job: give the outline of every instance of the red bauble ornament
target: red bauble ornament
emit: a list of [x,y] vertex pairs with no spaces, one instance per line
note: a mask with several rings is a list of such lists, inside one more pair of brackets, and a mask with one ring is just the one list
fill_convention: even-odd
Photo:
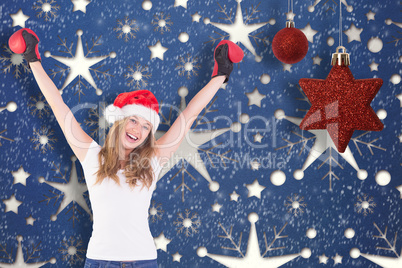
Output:
[[294,27],[294,23],[291,21],[287,21],[286,27],[278,32],[275,36],[272,42],[272,49],[274,54],[276,58],[282,62],[289,64],[297,63],[303,59],[307,53],[308,49],[308,41],[304,33],[298,29]]
[[349,55],[346,53],[335,53],[332,62],[333,67],[325,80],[319,79],[307,79],[303,78],[299,80],[299,84],[310,101],[312,105],[308,112],[300,124],[300,128],[305,130],[316,129],[327,129],[328,132],[339,153],[343,153],[347,147],[354,131],[355,130],[378,131],[382,130],[384,126],[370,105],[383,83],[381,78],[363,79],[355,80],[349,68]]

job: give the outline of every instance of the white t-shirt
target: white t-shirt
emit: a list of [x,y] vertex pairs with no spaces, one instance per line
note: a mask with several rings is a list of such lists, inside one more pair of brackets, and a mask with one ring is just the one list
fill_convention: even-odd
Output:
[[86,257],[92,259],[118,261],[141,260],[146,260],[157,259],[157,253],[153,238],[149,228],[148,219],[148,212],[153,191],[155,190],[158,176],[162,168],[154,156],[151,160],[151,164],[155,173],[152,184],[149,190],[145,185],[141,192],[142,182],[137,181],[137,186],[131,190],[126,180],[123,170],[119,170],[117,174],[120,180],[120,186],[113,180],[109,178],[105,178],[101,184],[92,185],[96,182],[96,175],[92,175],[99,170],[98,154],[102,148],[94,140],[90,146],[84,160],[81,164],[83,168],[93,213],[93,228],[92,235],[89,241]]

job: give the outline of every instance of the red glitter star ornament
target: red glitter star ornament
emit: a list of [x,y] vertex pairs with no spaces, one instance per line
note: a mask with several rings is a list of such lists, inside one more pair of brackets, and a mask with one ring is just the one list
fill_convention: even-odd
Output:
[[338,49],[343,47],[337,47],[337,53],[333,53],[332,63],[333,67],[325,80],[319,79],[309,79],[303,78],[299,80],[299,84],[310,101],[312,105],[308,112],[300,124],[300,128],[305,130],[326,128],[339,153],[343,153],[347,147],[355,129],[356,130],[377,131],[382,130],[384,126],[370,105],[383,83],[383,80],[379,78],[365,79],[354,79],[352,73],[349,68],[349,53],[338,53]]

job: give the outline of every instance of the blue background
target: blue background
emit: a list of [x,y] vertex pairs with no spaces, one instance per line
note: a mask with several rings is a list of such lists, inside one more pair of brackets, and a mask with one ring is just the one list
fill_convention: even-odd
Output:
[[[241,64],[236,64],[226,88],[218,91],[216,100],[211,107],[216,110],[206,117],[212,121],[215,116],[222,115],[242,124],[241,132],[227,132],[200,147],[206,149],[222,142],[226,145],[213,151],[218,155],[230,150],[227,157],[269,157],[275,164],[254,170],[249,165],[239,166],[233,161],[226,160],[227,168],[220,164],[214,169],[203,154],[209,175],[221,185],[217,192],[210,191],[206,180],[190,165],[186,169],[196,180],[185,174],[185,181],[192,191],[185,190],[183,202],[181,190],[175,191],[181,182],[181,175],[169,180],[180,170],[180,166],[172,168],[157,184],[152,201],[162,206],[161,219],[149,223],[154,238],[163,233],[170,241],[166,251],[158,249],[159,267],[226,267],[215,260],[197,255],[198,247],[206,247],[209,253],[242,258],[239,252],[221,248],[234,246],[229,240],[221,237],[224,233],[220,224],[228,231],[233,226],[233,241],[237,243],[242,232],[240,250],[245,255],[250,231],[249,213],[258,213],[256,228],[261,253],[265,251],[264,233],[269,244],[274,236],[274,225],[277,230],[288,223],[283,233],[287,238],[276,241],[273,247],[285,247],[267,253],[266,258],[299,253],[304,247],[312,250],[309,258],[297,257],[282,267],[313,267],[330,266],[355,267],[381,267],[362,257],[355,259],[348,254],[352,248],[358,248],[361,252],[374,255],[396,257],[392,251],[376,248],[388,247],[385,240],[373,237],[379,234],[373,223],[383,230],[388,229],[387,238],[392,244],[396,238],[396,253],[401,254],[401,193],[395,188],[402,184],[400,149],[401,122],[400,83],[391,83],[391,75],[401,74],[401,42],[393,42],[401,36],[401,2],[393,0],[346,1],[354,10],[348,13],[343,5],[343,31],[349,29],[352,23],[362,30],[361,41],[347,42],[347,36],[343,34],[343,43],[350,55],[350,68],[355,78],[383,78],[384,84],[370,105],[374,110],[385,109],[384,131],[369,133],[361,138],[366,143],[378,138],[375,144],[386,150],[373,149],[373,155],[366,146],[360,144],[361,156],[353,142],[348,143],[358,165],[368,173],[367,179],[359,180],[354,169],[333,150],[332,154],[342,167],[333,166],[332,171],[340,178],[332,182],[333,191],[329,190],[328,178],[321,179],[329,170],[328,163],[319,168],[325,158],[319,158],[305,170],[303,180],[295,180],[292,172],[301,168],[314,141],[310,140],[299,156],[302,144],[296,145],[288,155],[286,149],[276,149],[287,144],[282,138],[294,141],[300,139],[291,131],[311,137],[311,133],[302,133],[297,125],[274,117],[275,110],[282,109],[286,115],[302,118],[309,106],[297,87],[299,78],[325,78],[331,69],[330,60],[338,44],[339,6],[332,1],[319,1],[312,13],[307,9],[314,1],[294,1],[295,24],[300,30],[308,24],[316,31],[305,58],[291,67],[291,72],[284,70],[282,64],[273,55],[270,44],[275,34],[285,26],[287,1],[274,0],[264,1],[245,0],[240,3],[243,16],[257,6],[259,11],[248,24],[275,20],[274,24],[267,24],[250,34],[268,38],[268,43],[249,37],[257,55],[263,57],[259,63],[243,43],[238,43],[246,55]],[[208,42],[226,33],[203,20],[230,24],[219,11],[224,5],[236,13],[237,1],[187,1],[187,8],[174,5],[176,1],[153,1],[151,10],[143,10],[141,1],[93,1],[86,6],[86,12],[73,11],[74,4],[68,0],[54,2],[60,7],[48,21],[32,7],[45,2],[18,0],[0,4],[0,24],[1,61],[0,106],[4,107],[10,102],[16,102],[16,112],[2,111],[0,122],[0,148],[0,223],[1,265],[15,262],[18,245],[17,235],[21,235],[25,263],[48,262],[52,257],[57,260],[55,264],[47,263],[42,267],[83,267],[86,249],[93,228],[90,216],[74,200],[52,221],[50,216],[56,213],[64,193],[47,184],[38,182],[41,176],[47,181],[64,183],[54,166],[60,166],[68,181],[72,172],[72,153],[52,112],[39,118],[28,105],[40,92],[32,74],[24,72],[18,77],[12,72],[24,64],[12,65],[8,73],[4,68],[11,63],[12,54],[6,50],[8,38],[22,26],[12,27],[13,21],[10,15],[21,9],[29,18],[24,25],[38,33],[43,67],[49,74],[67,67],[54,59],[43,55],[48,50],[53,56],[72,57],[64,52],[59,37],[71,44],[74,55],[78,39],[76,32],[81,28],[85,54],[98,37],[100,44],[90,56],[103,56],[115,52],[116,58],[109,57],[93,66],[111,75],[105,78],[91,73],[98,88],[103,91],[102,96],[81,76],[81,89],[85,95],[78,96],[78,77],[63,90],[62,98],[70,108],[80,104],[111,103],[119,93],[139,89],[128,85],[128,66],[148,66],[147,72],[152,74],[143,88],[149,89],[164,103],[179,106],[181,100],[177,90],[184,85],[188,90],[186,104],[209,81],[213,67],[213,50],[219,41]],[[34,149],[34,130],[43,126],[53,130],[57,141],[50,143],[55,147],[44,152]],[[264,116],[269,124],[255,119],[248,128],[266,129],[262,142],[266,148],[255,148],[253,138],[257,131],[244,132],[245,124],[238,118],[243,114]],[[174,222],[180,220],[178,214],[185,216],[185,209],[202,223],[188,236],[179,232]],[[125,16],[134,20],[139,30],[126,42],[113,30]],[[289,212],[285,205],[286,199],[294,194],[302,195],[307,206],[304,213],[297,217]],[[179,75],[180,58],[188,55],[201,67],[189,79]],[[356,211],[357,197],[364,193],[373,198],[377,206],[366,216]],[[170,32],[155,31],[152,22],[162,12],[170,15]],[[82,109],[74,115],[88,134],[94,128],[83,122],[93,118],[88,109]],[[256,88],[265,96],[260,106],[248,106],[247,94]],[[266,187],[261,193],[261,198],[249,197],[246,185],[255,181]],[[26,186],[14,183],[12,174],[22,166],[29,175]],[[4,201],[13,195],[22,202],[17,213],[5,211]],[[163,59],[151,58],[149,47],[159,42],[167,49]],[[286,182],[279,186],[273,185],[269,177],[274,170],[282,170],[286,176]],[[385,186],[378,185],[374,176],[382,169],[391,174],[391,181]],[[367,43],[373,36],[381,39],[384,47],[377,53],[370,52]],[[212,130],[231,127],[227,120],[212,122]],[[52,78],[58,88],[62,87],[68,71]],[[85,183],[79,161],[75,161],[80,183]],[[355,229],[355,236],[351,239],[344,237],[346,228]],[[183,32],[189,33],[189,40],[183,44],[177,37]],[[62,196],[48,202],[42,201],[53,192]],[[312,240],[305,235],[310,227],[318,232]],[[264,74],[270,75],[270,82],[264,85],[259,78]],[[373,60],[379,64],[378,71],[371,71],[369,65]],[[222,205],[220,212],[213,212],[211,206],[216,202]],[[31,215],[36,219],[34,225],[27,225],[25,219]],[[318,257],[324,254],[330,258],[326,264],[320,263]],[[333,264],[336,253],[343,257],[341,264]],[[234,190],[240,196],[237,202],[229,200]],[[172,255],[178,251],[182,256],[180,262],[174,261]],[[192,21],[192,15],[197,12],[202,16],[199,22]],[[366,15],[370,10],[375,13],[375,20],[368,20]],[[39,246],[34,253],[35,259],[27,259],[34,246]],[[312,63],[316,54],[322,58],[320,65]],[[162,108],[161,113],[168,118],[170,110]],[[336,41],[331,47],[327,42],[330,36]],[[168,126],[161,124],[159,130],[167,132]],[[400,25],[384,23],[389,18]],[[201,124],[194,131],[208,129]],[[234,143],[225,143],[233,135]],[[90,207],[87,191],[84,196]],[[356,130],[354,137],[364,133]],[[173,112],[172,121],[178,116]],[[97,141],[100,136],[92,134]]]

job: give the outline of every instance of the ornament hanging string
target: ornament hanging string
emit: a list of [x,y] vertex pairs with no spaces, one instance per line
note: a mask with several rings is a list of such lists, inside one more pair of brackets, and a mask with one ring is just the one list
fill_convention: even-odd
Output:
[[295,24],[293,20],[295,15],[293,12],[293,0],[288,0],[288,13],[286,13],[286,27],[278,32],[274,37],[272,41],[272,50],[275,57],[280,61],[287,64],[292,64],[296,63],[300,61],[306,56],[308,49],[308,41],[305,34],[301,31],[299,29],[295,28]]
[[[288,14],[289,14],[291,10],[293,14],[293,0],[288,0]],[[290,20],[294,20],[292,19],[294,18],[290,19]]]
[[340,8],[339,11],[340,9],[339,22],[339,46],[343,46],[342,37],[342,1],[340,0],[339,3]]

